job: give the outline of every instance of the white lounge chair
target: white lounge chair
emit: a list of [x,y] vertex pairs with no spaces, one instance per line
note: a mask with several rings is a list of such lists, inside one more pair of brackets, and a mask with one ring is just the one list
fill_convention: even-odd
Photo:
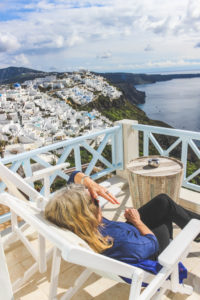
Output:
[[[50,186],[49,177],[57,171],[67,167],[70,164],[65,163],[51,167],[35,172],[32,177],[24,178],[13,172],[5,166],[0,162],[0,176],[1,180],[5,183],[8,189],[10,194],[17,197],[21,201],[18,203],[26,203],[27,207],[34,210],[33,211],[39,213],[43,211],[45,206],[48,201],[48,197],[50,193]],[[25,246],[35,260],[36,262],[25,272],[24,277],[16,281],[13,285],[13,290],[15,291],[30,278],[33,274],[39,270],[40,273],[44,273],[47,268],[47,260],[52,256],[53,252],[53,248],[46,251],[45,237],[39,233],[38,236],[38,251],[35,251],[31,244],[23,232],[31,225],[30,222],[25,222],[25,224],[20,227],[17,220],[17,216],[19,216],[25,220],[24,216],[19,214],[10,206],[11,212],[11,218],[12,232],[5,238],[3,243],[4,247],[9,244],[19,239]],[[35,181],[43,178],[46,184],[44,192],[46,197],[43,196],[38,192],[30,185],[27,182],[31,183]],[[119,188],[111,189],[109,182],[103,182],[102,185],[108,187],[110,192],[116,195],[120,192]],[[103,198],[99,197],[101,207],[105,205],[107,201]],[[27,201],[28,197],[31,201]],[[4,204],[8,206],[8,204]]]
[[14,299],[13,296],[12,288],[9,275],[8,270],[4,253],[3,248],[1,237],[1,234],[0,237],[0,299],[9,300],[10,300]]
[[[22,230],[18,228],[16,221],[16,216],[22,217],[26,223],[32,226],[43,240],[48,239],[54,246],[54,255],[53,259],[49,299],[56,299],[57,287],[61,256],[66,261],[80,265],[86,268],[76,281],[74,286],[60,299],[70,299],[88,278],[92,272],[111,278],[119,282],[124,282],[120,276],[132,279],[129,297],[130,300],[145,300],[152,299],[156,300],[160,299],[167,289],[177,292],[191,294],[192,292],[192,287],[185,285],[179,284],[178,271],[178,262],[186,257],[189,252],[190,245],[193,240],[200,232],[200,221],[196,220],[192,220],[171,243],[159,257],[159,262],[164,266],[157,275],[153,275],[140,269],[104,256],[93,252],[85,242],[71,232],[57,227],[44,219],[42,210],[37,207],[34,203],[28,201],[24,201],[5,192],[0,194],[0,203],[10,207],[13,215],[12,221],[14,224],[12,225],[14,232],[18,234]],[[30,194],[33,193],[33,189],[21,178],[9,170],[5,170],[5,166],[0,165],[0,178],[2,174],[1,171],[4,170],[8,176],[6,179],[6,184],[16,185],[21,190]],[[40,199],[39,203],[48,199],[43,199],[37,194],[30,195],[31,197],[35,196],[36,200]],[[142,282],[149,282],[149,285],[143,291],[141,288]],[[32,273],[32,270],[26,273],[23,280],[28,279]],[[44,252],[41,252],[41,256],[44,256]],[[22,241],[26,243],[20,235]]]

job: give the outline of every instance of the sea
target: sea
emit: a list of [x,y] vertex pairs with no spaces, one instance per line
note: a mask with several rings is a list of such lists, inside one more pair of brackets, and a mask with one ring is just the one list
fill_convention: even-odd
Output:
[[200,132],[200,78],[192,78],[188,79],[174,79],[167,81],[158,82],[151,84],[139,85],[135,86],[138,90],[143,91],[146,93],[145,103],[138,105],[147,115],[151,119],[164,121],[175,128]]

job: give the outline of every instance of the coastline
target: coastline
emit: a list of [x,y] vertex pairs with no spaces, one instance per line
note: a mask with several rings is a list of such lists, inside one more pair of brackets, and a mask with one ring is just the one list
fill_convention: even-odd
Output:
[[140,85],[135,87],[142,91],[146,93],[146,102],[143,104],[138,104],[139,108],[145,112],[149,118],[158,119],[158,118],[166,122],[172,126],[177,129],[193,131],[200,132],[200,114],[198,108],[200,104],[200,78],[190,78],[188,79],[174,79],[170,81],[163,82],[159,82],[152,84]]
[[134,99],[134,102],[131,97],[127,96],[129,97],[127,99],[131,102],[135,104],[141,104],[145,103],[145,99],[147,95],[139,93],[142,91],[137,90],[136,85],[148,84],[152,84],[158,82],[164,81],[168,81],[174,79],[183,79],[196,78],[200,78],[200,73],[177,74],[168,74],[164,75],[160,74],[146,74],[126,73],[97,73],[100,75],[104,77],[112,84],[118,87],[122,87],[123,92],[127,95],[130,93],[126,90],[129,89],[129,86],[133,86],[134,88],[132,91]]

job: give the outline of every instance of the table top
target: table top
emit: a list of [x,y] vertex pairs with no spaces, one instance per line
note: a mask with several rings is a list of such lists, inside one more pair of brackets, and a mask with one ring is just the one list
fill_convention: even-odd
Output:
[[[136,174],[143,176],[151,177],[162,176],[168,176],[173,175],[179,173],[183,170],[183,164],[179,160],[162,156],[147,156],[145,157],[140,157],[129,162],[127,166],[127,169],[133,173]],[[152,158],[158,158],[159,160],[159,166],[157,167],[152,167],[148,165],[148,160]]]

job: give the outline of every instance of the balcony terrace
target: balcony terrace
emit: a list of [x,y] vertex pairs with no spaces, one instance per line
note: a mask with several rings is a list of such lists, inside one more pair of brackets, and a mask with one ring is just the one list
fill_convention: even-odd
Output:
[[[196,143],[200,141],[200,133],[142,125],[138,124],[137,121],[124,120],[118,122],[114,127],[91,134],[64,141],[6,158],[1,159],[2,163],[10,168],[13,172],[17,172],[25,177],[25,180],[35,187],[40,187],[40,192],[46,196],[50,194],[57,178],[61,178],[58,184],[68,181],[68,174],[63,168],[67,162],[77,170],[81,170],[84,164],[84,173],[91,176],[95,180],[105,180],[110,181],[112,185],[120,187],[121,191],[118,197],[120,204],[117,208],[109,202],[104,206],[103,215],[110,219],[124,221],[123,214],[124,208],[132,206],[126,174],[126,166],[129,161],[142,155],[149,155],[153,148],[159,155],[168,156],[173,153],[180,154],[179,158],[184,166],[184,173],[180,197],[180,203],[185,207],[200,213],[200,151]],[[99,300],[116,299],[129,299],[129,285],[115,282],[109,279],[102,278],[92,274],[78,293],[74,295],[72,299],[88,300],[93,299]],[[23,277],[28,268],[33,264],[34,260],[26,248],[19,240],[5,247],[5,253],[11,282],[15,282],[19,277]],[[43,300],[48,299],[49,292],[51,264],[51,259],[46,272],[42,273],[37,272],[25,283],[19,289],[15,284],[14,299],[29,300],[37,298]],[[188,278],[184,282],[193,286],[194,290],[193,294],[189,296],[171,292],[163,296],[163,300],[171,299],[176,300],[184,299],[191,300],[200,299],[200,279],[199,275],[200,265],[200,244],[193,242],[190,255],[183,262],[188,270]],[[83,268],[77,265],[62,261],[58,287],[58,300],[62,297],[63,293],[72,285],[77,276],[82,272]],[[25,232],[33,247],[37,247],[37,234],[29,227]],[[0,218],[0,228],[3,229],[7,226],[11,216],[9,212],[3,213],[3,206]],[[48,152],[55,155],[59,153],[58,157],[50,164],[43,159],[40,155]],[[164,149],[159,141],[159,135],[170,137],[168,149]],[[40,177],[34,167],[51,170],[47,174],[43,173],[43,180],[38,184]],[[1,232],[3,243],[8,237],[9,227]],[[141,149],[139,136],[143,134],[143,149]],[[0,185],[1,191],[5,190],[6,184],[2,181]],[[195,168],[191,168],[191,160],[195,161]],[[179,228],[174,227],[175,235],[179,232]],[[47,248],[51,246],[47,241]]]

